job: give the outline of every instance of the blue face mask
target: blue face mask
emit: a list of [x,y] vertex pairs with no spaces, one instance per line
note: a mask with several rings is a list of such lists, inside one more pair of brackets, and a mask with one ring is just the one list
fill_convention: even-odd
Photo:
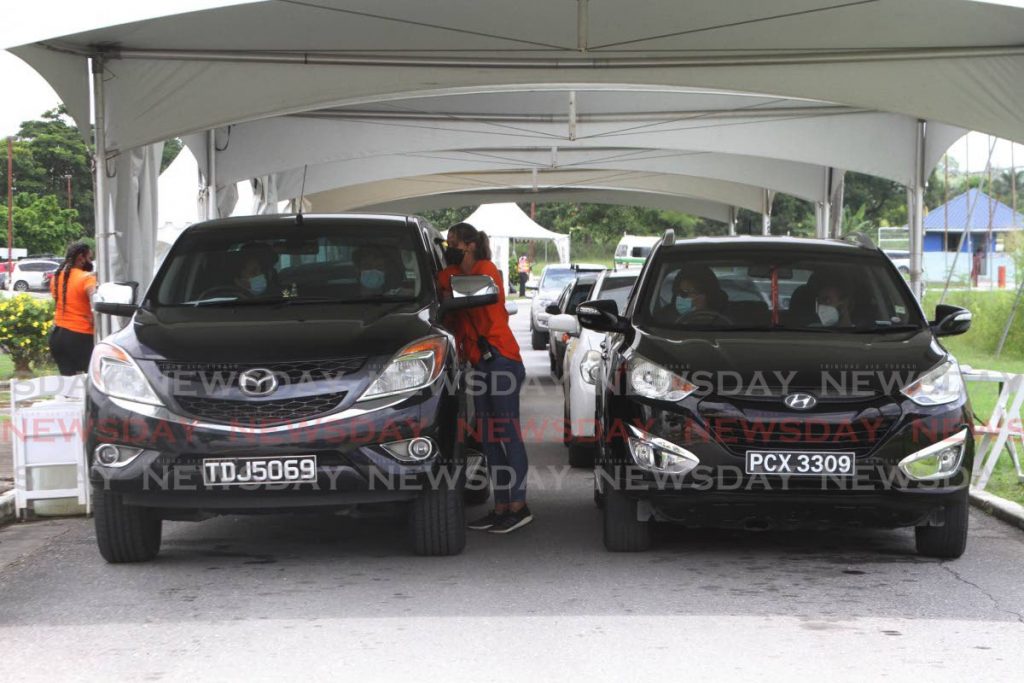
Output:
[[256,276],[249,278],[249,288],[251,292],[258,295],[264,293],[267,289],[267,279],[264,273]]
[[371,269],[362,271],[360,275],[360,282],[362,286],[368,289],[375,290],[383,288],[385,281],[385,274],[382,270]]
[[693,310],[693,299],[690,297],[685,297],[677,296],[675,299],[675,307],[679,315],[685,315]]

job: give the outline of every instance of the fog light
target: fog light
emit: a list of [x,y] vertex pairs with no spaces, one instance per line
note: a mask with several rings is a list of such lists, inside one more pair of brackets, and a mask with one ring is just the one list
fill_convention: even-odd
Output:
[[422,460],[430,457],[433,451],[432,443],[427,438],[416,438],[409,443],[408,450],[409,454],[413,459]]
[[122,467],[133,461],[144,449],[121,446],[110,444],[101,444],[94,449],[94,458],[97,464],[107,467]]
[[912,479],[922,481],[945,479],[950,477],[958,471],[962,462],[967,432],[965,428],[957,434],[918,451],[906,457],[899,463],[899,467],[902,472]]
[[682,447],[630,425],[629,430],[635,435],[628,439],[629,447],[633,458],[637,465],[645,469],[663,472],[671,474],[685,474],[695,468],[699,463],[699,459],[693,453]]
[[437,454],[437,449],[433,440],[425,437],[412,438],[414,439],[391,442],[380,445],[385,451],[396,459],[403,462],[422,462],[432,457]]

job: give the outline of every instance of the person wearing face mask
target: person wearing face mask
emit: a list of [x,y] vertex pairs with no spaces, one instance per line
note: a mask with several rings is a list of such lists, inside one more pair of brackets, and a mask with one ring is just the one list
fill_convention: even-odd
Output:
[[240,250],[240,257],[242,265],[234,282],[237,287],[243,290],[251,296],[261,296],[278,293],[273,276],[274,272],[272,266],[275,256],[272,250],[264,244],[248,244]]
[[482,449],[491,473],[495,505],[490,513],[469,523],[468,528],[498,534],[506,534],[531,523],[533,516],[526,502],[527,455],[520,431],[520,393],[525,376],[525,369],[518,344],[510,328],[501,273],[492,261],[488,235],[467,223],[459,223],[449,228],[445,258],[448,267],[441,272],[438,284],[443,297],[451,296],[451,278],[455,275],[487,275],[496,283],[499,293],[497,302],[489,305],[457,311],[448,315],[445,322],[456,338],[460,357],[473,366],[475,422],[473,426],[479,435]]
[[361,294],[365,296],[381,295],[388,293],[391,276],[395,268],[394,260],[385,248],[371,245],[359,248],[353,255],[353,262],[359,271],[359,282]]
[[659,318],[667,321],[684,320],[704,311],[714,311],[718,309],[721,301],[724,297],[714,273],[706,267],[683,266],[674,277],[672,291],[672,301],[667,305],[662,307],[658,313]]
[[840,283],[832,282],[823,285],[819,290],[816,297],[816,311],[820,324],[825,327],[848,327],[852,325],[849,307],[849,297]]
[[50,351],[61,375],[70,376],[87,371],[94,343],[94,323],[91,300],[96,288],[96,278],[93,272],[93,250],[86,242],[76,242],[68,248],[65,259],[55,271],[50,283],[50,290],[55,302],[54,326],[49,341]]

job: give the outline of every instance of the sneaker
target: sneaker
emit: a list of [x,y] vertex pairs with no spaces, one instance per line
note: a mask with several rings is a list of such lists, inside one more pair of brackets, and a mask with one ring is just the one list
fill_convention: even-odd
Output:
[[493,527],[497,522],[501,520],[505,513],[500,514],[492,510],[486,515],[472,522],[468,523],[467,527],[472,530],[487,530]]
[[487,530],[489,533],[504,534],[511,532],[532,522],[533,518],[531,513],[528,507],[525,506],[517,512],[509,512],[505,514]]

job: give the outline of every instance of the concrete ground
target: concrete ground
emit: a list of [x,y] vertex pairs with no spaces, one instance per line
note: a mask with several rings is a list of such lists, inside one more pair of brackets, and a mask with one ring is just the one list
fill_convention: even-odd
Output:
[[[450,558],[417,558],[406,553],[400,520],[301,516],[227,517],[196,524],[167,522],[162,555],[147,565],[110,566],[96,554],[91,520],[65,519],[10,526],[0,532],[0,665],[11,680],[128,678],[133,680],[337,678],[523,680],[737,679],[740,675],[768,680],[828,677],[832,680],[1018,680],[1024,639],[1024,533],[974,511],[968,553],[959,561],[943,562],[916,557],[911,530],[774,533],[665,530],[655,550],[635,556],[604,552],[589,473],[576,470],[557,487],[557,469],[567,461],[563,447],[550,435],[546,442],[529,444],[532,465],[541,477],[530,498],[537,521],[507,538],[472,532],[464,555]],[[561,417],[561,391],[547,379],[533,382],[523,400],[525,420]],[[546,378],[547,353],[528,351],[526,306],[515,319],[531,377]]]

